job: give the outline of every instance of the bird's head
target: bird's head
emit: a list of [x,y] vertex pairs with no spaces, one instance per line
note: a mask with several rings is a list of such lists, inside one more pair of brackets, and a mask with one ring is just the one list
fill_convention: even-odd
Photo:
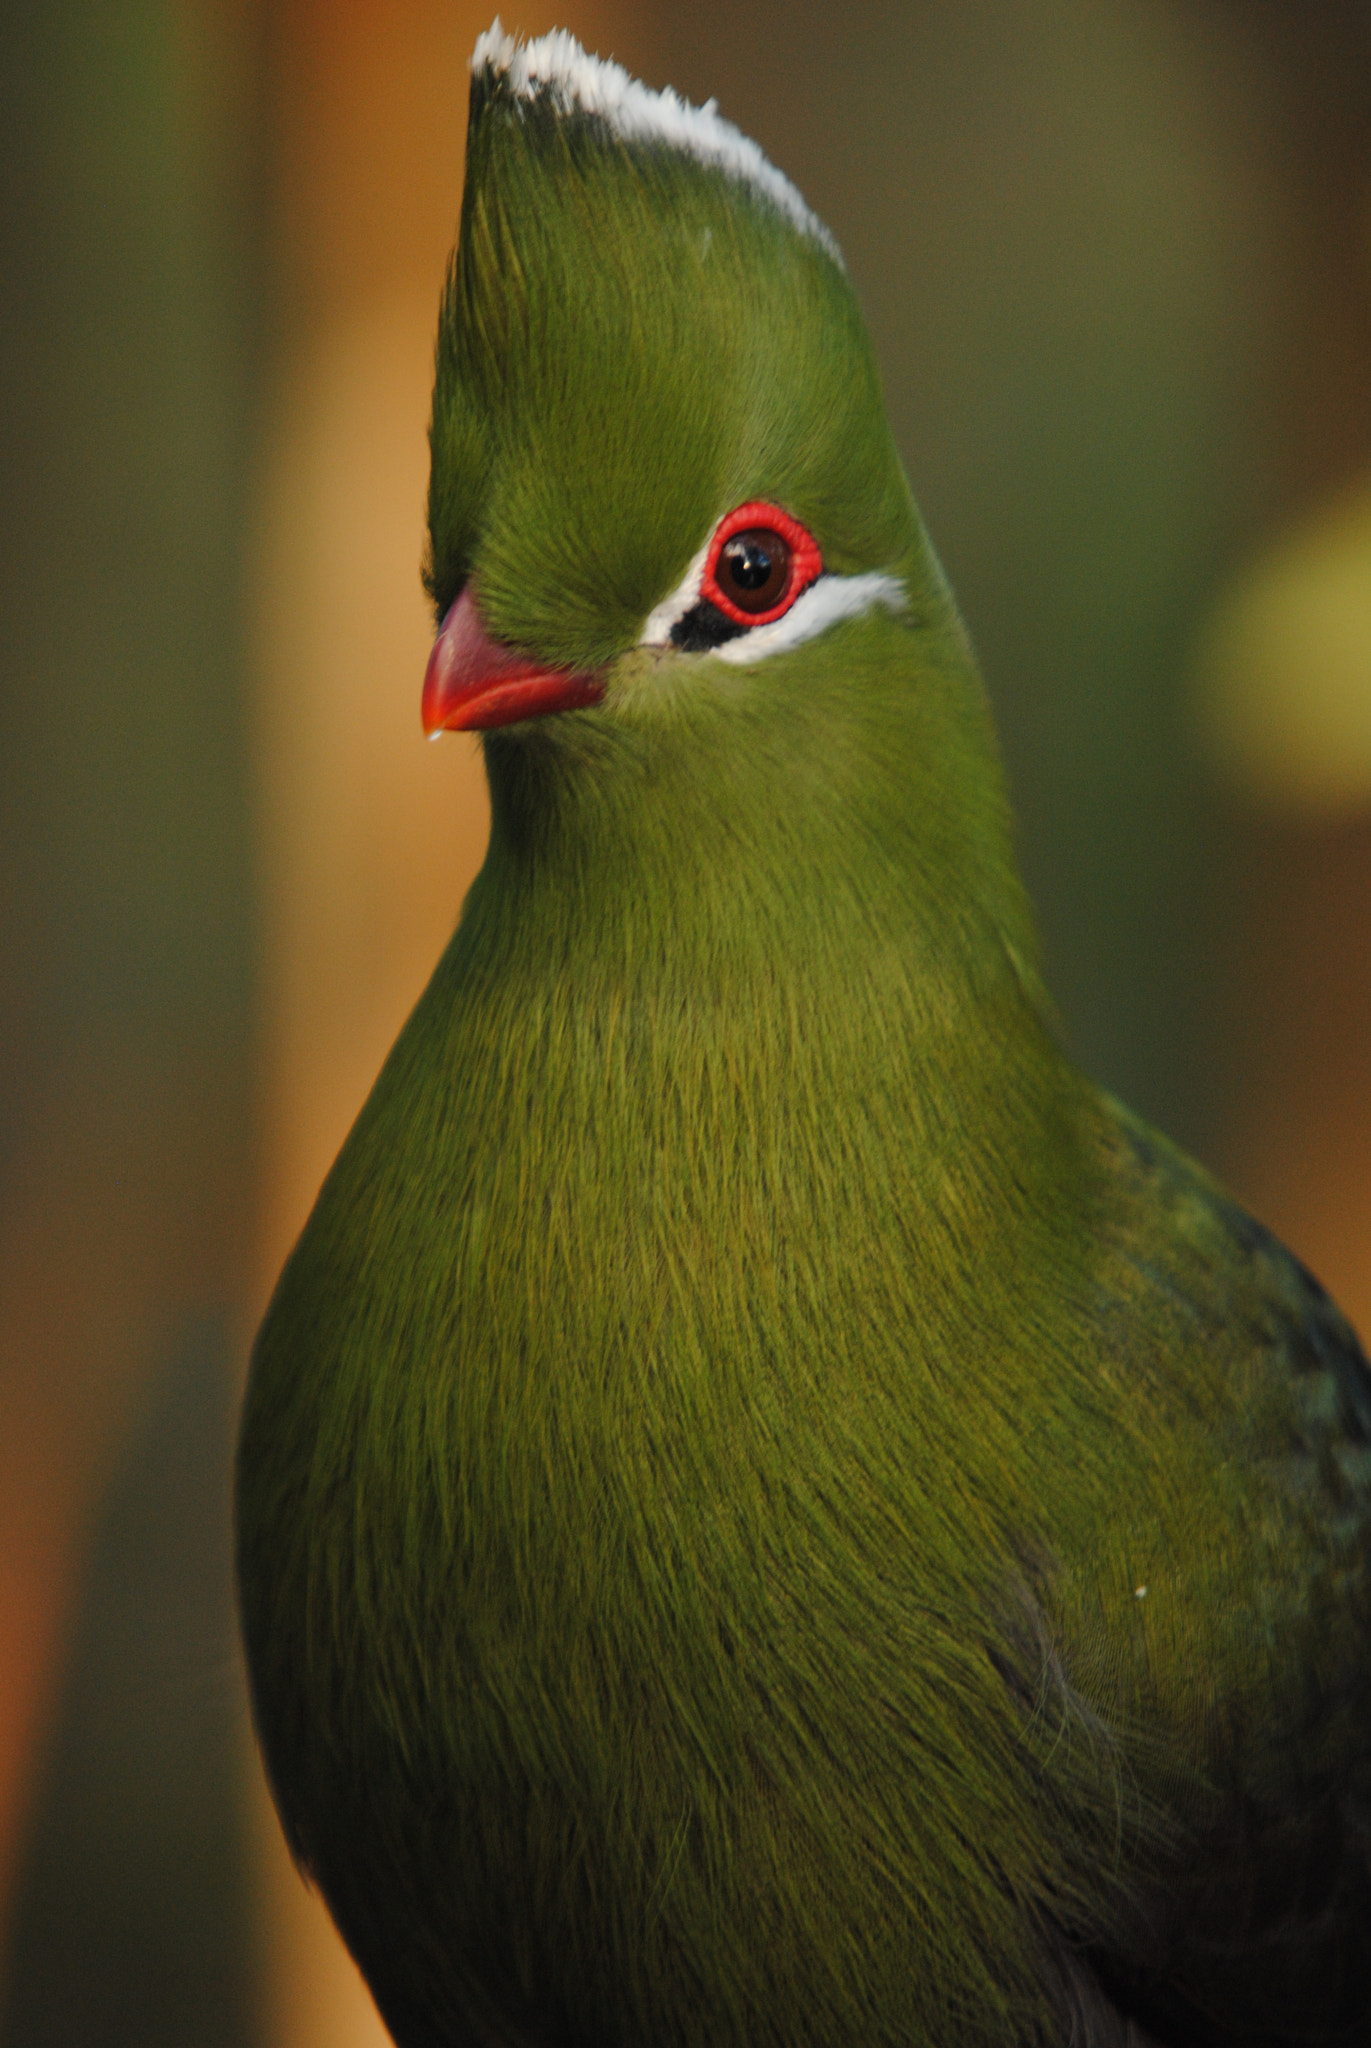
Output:
[[795,654],[859,616],[908,614],[903,629],[948,608],[887,430],[870,345],[835,243],[788,180],[714,110],[649,90],[560,33],[520,46],[496,24],[475,47],[463,221],[443,303],[433,409],[428,584],[442,623],[423,698],[426,728],[492,728],[590,705],[643,711],[697,679],[767,666],[769,682]]
[[834,240],[787,179],[714,109],[650,90],[560,33],[520,45],[496,25],[475,46],[462,223],[442,302],[432,419],[427,584],[441,625],[423,690],[425,728],[483,730],[498,831],[547,833],[549,812],[619,816],[611,866],[652,825],[661,840],[675,818],[681,845],[737,848],[750,828],[767,864],[833,869],[858,841],[904,871],[956,875],[984,900],[1011,866],[1001,781],[975,664],[893,448],[866,326]]

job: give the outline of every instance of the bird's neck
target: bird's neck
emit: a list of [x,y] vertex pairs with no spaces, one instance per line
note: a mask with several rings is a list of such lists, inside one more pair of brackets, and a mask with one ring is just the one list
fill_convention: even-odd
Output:
[[918,746],[819,775],[778,749],[773,757],[708,743],[662,750],[588,725],[574,746],[519,738],[490,749],[493,818],[491,847],[441,975],[465,1021],[455,1029],[493,1032],[535,1085],[563,1058],[584,1074],[609,1044],[649,1082],[716,1102],[721,1076],[771,1102],[812,1088],[828,1114],[869,1116],[872,1101],[926,1102],[938,1143],[975,1128],[997,1155],[1038,1145],[1033,1108],[1059,1066],[1035,975],[1032,924],[1014,868],[994,758],[976,763],[991,802],[940,801]]

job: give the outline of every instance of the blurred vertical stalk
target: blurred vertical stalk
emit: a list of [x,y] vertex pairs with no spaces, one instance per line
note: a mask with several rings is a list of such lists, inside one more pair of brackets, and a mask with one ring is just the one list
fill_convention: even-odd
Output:
[[[204,1320],[241,1324],[250,1215],[248,834],[242,701],[241,548],[259,315],[256,75],[252,1],[12,0],[0,14],[0,180],[6,309],[0,340],[0,413],[5,485],[0,542],[0,1672],[0,1912],[26,1869],[48,1736],[95,1514],[153,1378]],[[71,1898],[66,1935],[76,1969],[87,1901]]]
[[1243,17],[1275,55],[1281,90],[1272,129],[1282,203],[1271,232],[1282,314],[1280,401],[1268,422],[1271,452],[1283,471],[1282,514],[1269,538],[1231,576],[1199,634],[1194,699],[1203,746],[1234,827],[1225,985],[1227,1069],[1216,1087],[1215,1155],[1231,1185],[1315,1270],[1371,1343],[1371,8],[1362,0],[1341,0],[1299,13],[1268,2]]
[[1225,787],[1240,856],[1230,880],[1232,919],[1227,956],[1228,1043],[1232,1054],[1215,1135],[1222,1169],[1239,1195],[1300,1253],[1371,1342],[1371,468],[1360,488],[1307,515],[1235,580],[1207,626],[1198,663],[1199,709],[1207,748]]

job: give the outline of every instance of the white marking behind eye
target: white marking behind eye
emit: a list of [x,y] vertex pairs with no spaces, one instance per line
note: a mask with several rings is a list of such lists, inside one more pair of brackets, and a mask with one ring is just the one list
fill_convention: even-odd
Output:
[[741,666],[792,649],[822,633],[839,620],[859,616],[880,605],[893,612],[904,609],[908,600],[904,586],[897,577],[879,571],[855,576],[821,575],[796,601],[787,613],[769,624],[755,627],[711,651],[716,659]]

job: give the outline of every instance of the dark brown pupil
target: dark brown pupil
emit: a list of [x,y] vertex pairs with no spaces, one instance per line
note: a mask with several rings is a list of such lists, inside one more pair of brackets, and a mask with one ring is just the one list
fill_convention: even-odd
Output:
[[781,535],[770,529],[754,529],[733,534],[722,546],[714,573],[721,590],[739,610],[749,613],[762,613],[777,604],[785,592],[791,566],[791,548]]

